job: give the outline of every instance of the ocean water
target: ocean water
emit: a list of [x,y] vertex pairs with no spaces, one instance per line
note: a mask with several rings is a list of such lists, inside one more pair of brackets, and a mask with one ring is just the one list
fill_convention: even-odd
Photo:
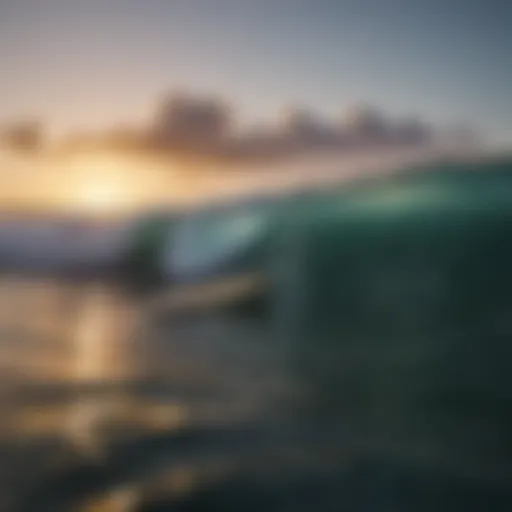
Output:
[[[389,459],[377,450],[369,454],[360,449],[347,429],[339,410],[320,414],[311,404],[307,382],[290,369],[289,348],[278,339],[268,325],[256,319],[202,313],[195,317],[168,318],[147,308],[147,297],[130,295],[101,281],[29,280],[4,276],[0,283],[0,405],[3,419],[0,425],[0,510],[27,511],[240,511],[426,511],[509,510],[510,496],[505,485],[423,464],[411,464],[411,457]],[[338,389],[330,390],[335,399]]]
[[[218,489],[220,494],[213,500],[234,500],[231,506],[238,506],[240,490],[247,484],[271,486],[282,478],[291,485],[304,471],[319,475],[337,460],[325,437],[318,436],[294,420],[301,394],[283,363],[283,354],[273,344],[264,326],[237,322],[213,316],[171,322],[165,318],[153,319],[142,297],[129,296],[104,283],[20,279],[4,276],[0,283],[0,376],[2,383],[0,406],[2,410],[0,480],[1,510],[161,510],[157,506],[185,507],[195,494],[201,502],[203,492]],[[223,486],[233,484],[233,496],[222,498]]]
[[[351,231],[329,222],[314,237],[290,239],[278,265],[287,283],[275,297],[277,310],[284,304],[282,322],[277,330],[263,317],[205,311],[178,317],[154,313],[147,295],[129,293],[111,281],[0,277],[0,447],[0,510],[43,511],[293,511],[407,512],[412,511],[512,511],[510,412],[510,225],[508,183],[499,180],[491,182],[492,202],[479,201],[478,217],[456,216],[462,223],[446,222],[448,210],[460,204],[442,195],[443,207],[421,228],[427,209],[401,226],[389,222],[387,235],[383,237],[385,201],[374,203],[382,214],[372,217],[366,237],[357,222]],[[282,337],[292,323],[302,349]],[[297,253],[309,255],[305,260],[290,257]],[[453,190],[462,190],[457,177]]]

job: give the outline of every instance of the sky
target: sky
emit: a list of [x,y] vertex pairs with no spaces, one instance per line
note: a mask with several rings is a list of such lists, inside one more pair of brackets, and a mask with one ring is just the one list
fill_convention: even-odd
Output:
[[102,0],[1,0],[0,13],[0,123],[25,118],[40,118],[58,131],[101,128],[117,123],[137,123],[149,121],[158,98],[168,89],[220,95],[232,101],[243,124],[254,124],[274,119],[285,105],[305,104],[331,119],[338,119],[349,105],[362,101],[378,105],[394,116],[417,114],[437,124],[467,122],[477,126],[492,143],[512,142],[512,2],[505,0]]

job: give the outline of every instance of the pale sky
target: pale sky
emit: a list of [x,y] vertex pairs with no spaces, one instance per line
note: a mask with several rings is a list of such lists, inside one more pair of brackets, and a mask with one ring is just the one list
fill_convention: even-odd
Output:
[[304,103],[335,120],[347,106],[360,100],[375,103],[394,116],[418,114],[436,123],[467,121],[476,125],[494,142],[512,142],[512,2],[505,0],[102,0],[1,0],[0,5],[0,123],[27,117],[39,117],[58,130],[104,127],[119,122],[142,122],[148,119],[160,94],[172,88],[219,94],[233,102],[245,123],[274,118],[279,109],[290,103]]

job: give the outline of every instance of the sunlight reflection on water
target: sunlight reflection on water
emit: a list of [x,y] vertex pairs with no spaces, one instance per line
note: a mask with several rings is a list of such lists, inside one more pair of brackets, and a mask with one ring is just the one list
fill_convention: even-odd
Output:
[[[26,448],[16,454],[22,468],[18,477],[23,481],[28,478],[26,464],[35,472],[31,486],[52,477],[56,446],[65,446],[65,459],[78,457],[82,464],[109,465],[114,447],[121,443],[151,443],[152,438],[182,432],[187,428],[206,428],[215,424],[228,429],[259,416],[274,384],[264,385],[269,372],[260,346],[252,355],[223,341],[211,331],[190,334],[186,342],[171,334],[166,326],[159,330],[144,324],[144,308],[140,302],[103,283],[79,283],[5,278],[0,284],[0,300],[6,307],[0,309],[0,368],[6,385],[2,395],[7,397],[1,404],[6,419],[1,442],[44,443],[49,452],[40,456]],[[92,501],[103,504],[101,510],[130,510],[128,503],[135,498],[129,487],[121,492],[111,491]],[[165,485],[170,493],[183,493],[186,486],[182,472],[166,469],[172,458],[166,448],[157,465],[168,475]],[[187,482],[193,479],[195,469],[193,464],[187,474]],[[14,495],[22,488],[12,487],[10,492]],[[259,371],[262,376],[261,381],[253,378]],[[143,472],[153,465],[138,467]],[[127,467],[139,465],[134,459]],[[149,485],[153,477],[143,477]],[[228,458],[237,452],[226,451]],[[217,451],[223,454],[222,443]],[[151,448],[140,453],[152,453]]]

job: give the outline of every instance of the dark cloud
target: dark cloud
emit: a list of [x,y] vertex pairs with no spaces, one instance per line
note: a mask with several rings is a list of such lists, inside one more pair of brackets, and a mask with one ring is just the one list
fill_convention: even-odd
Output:
[[[167,152],[178,155],[249,161],[291,157],[329,150],[350,151],[355,149],[364,151],[385,146],[389,147],[418,146],[429,144],[441,134],[420,118],[394,119],[378,108],[370,105],[355,105],[342,114],[327,120],[306,106],[294,106],[284,109],[276,122],[243,132],[236,129],[236,109],[222,98],[195,95],[181,92],[166,94],[157,104],[153,117],[148,126],[133,127],[117,126],[105,132],[79,134],[68,138],[65,147],[69,150],[80,150],[101,147],[140,151]],[[38,124],[16,126],[7,132],[7,140],[16,146],[35,147],[41,141],[41,130]],[[473,130],[458,130],[459,137],[474,144],[477,138]]]
[[45,134],[43,124],[35,121],[26,121],[9,125],[2,130],[2,139],[5,145],[11,149],[23,152],[32,152],[40,150],[44,143]]
[[203,153],[209,153],[221,151],[231,136],[232,124],[231,108],[226,103],[219,99],[197,97],[181,93],[176,93],[165,98],[158,107],[153,125],[150,129],[150,141],[155,147]]
[[228,158],[249,159],[284,157],[328,149],[342,149],[352,147],[369,147],[382,144],[420,144],[428,141],[430,130],[426,124],[416,120],[393,123],[377,108],[364,105],[353,106],[338,122],[325,120],[306,106],[294,106],[284,109],[276,123],[243,133],[236,132],[234,109],[227,101],[213,97],[202,97],[184,93],[175,93],[166,96],[157,107],[153,122],[147,133],[147,144],[154,149],[167,150]]

